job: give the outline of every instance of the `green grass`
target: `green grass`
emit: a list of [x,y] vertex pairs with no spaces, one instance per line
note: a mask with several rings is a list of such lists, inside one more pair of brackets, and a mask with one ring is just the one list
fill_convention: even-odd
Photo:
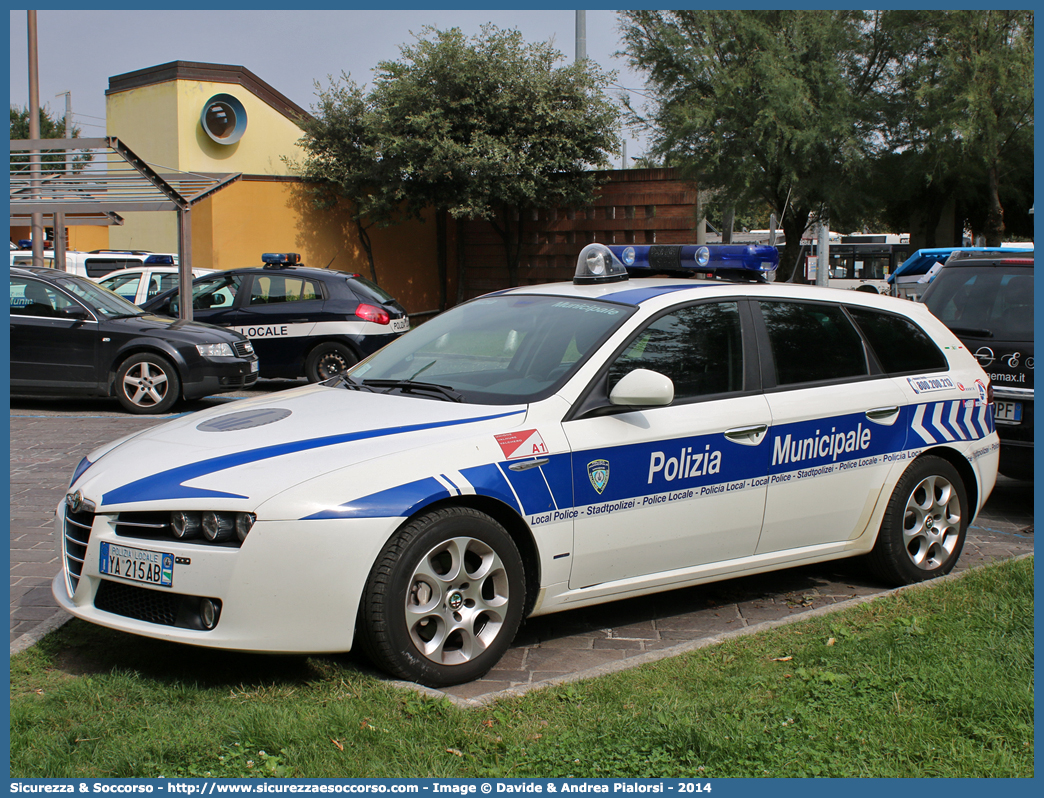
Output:
[[607,677],[534,692],[480,709],[465,709],[392,686],[357,670],[350,658],[267,657],[208,651],[136,638],[73,621],[11,662],[11,775],[15,777],[295,776],[308,777],[800,777],[1031,777],[1033,773],[1033,558],[973,570],[967,575]]

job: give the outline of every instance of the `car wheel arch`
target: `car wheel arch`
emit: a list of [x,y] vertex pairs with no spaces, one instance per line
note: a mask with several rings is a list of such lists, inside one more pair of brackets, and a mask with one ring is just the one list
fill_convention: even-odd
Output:
[[522,559],[526,584],[526,605],[523,612],[523,622],[534,608],[539,592],[541,577],[539,555],[535,539],[529,526],[516,510],[499,499],[479,494],[472,494],[440,499],[414,507],[409,515],[403,518],[402,522],[389,536],[389,540],[401,529],[419,517],[452,506],[467,507],[484,513],[503,526],[514,542]]
[[138,354],[153,354],[158,355],[171,362],[177,371],[183,390],[188,369],[183,357],[173,347],[169,348],[152,342],[132,341],[120,348],[109,365],[108,372],[108,386],[110,395],[115,395],[115,383],[116,375],[124,362],[129,358]]
[[[940,446],[924,450],[915,460],[927,456],[933,456],[938,457],[946,461],[956,469],[962,481],[969,507],[973,517],[976,513],[978,506],[980,486],[974,470],[966,457],[954,449],[944,446]],[[973,519],[969,518],[969,526]]]

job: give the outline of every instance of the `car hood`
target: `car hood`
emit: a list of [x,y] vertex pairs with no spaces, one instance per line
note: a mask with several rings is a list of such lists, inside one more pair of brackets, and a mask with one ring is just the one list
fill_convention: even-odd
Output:
[[224,328],[203,322],[182,320],[164,316],[147,313],[143,315],[107,320],[106,324],[115,326],[127,335],[157,336],[172,341],[176,340],[191,343],[226,342],[234,340],[242,340],[243,336]]
[[478,434],[493,443],[492,433],[516,428],[526,417],[526,406],[467,405],[405,396],[367,393],[323,386],[309,386],[255,399],[242,400],[178,418],[89,454],[89,463],[69,489],[78,490],[100,510],[113,511],[159,502],[166,508],[250,509],[275,495],[318,476],[377,459],[437,446],[460,445],[461,440]]

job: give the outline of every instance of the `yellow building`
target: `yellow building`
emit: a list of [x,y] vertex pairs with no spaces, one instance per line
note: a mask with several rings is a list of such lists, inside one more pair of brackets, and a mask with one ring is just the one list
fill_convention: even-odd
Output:
[[[316,210],[288,162],[303,159],[298,121],[309,113],[242,66],[177,61],[111,77],[107,97],[107,135],[116,137],[157,172],[242,173],[242,178],[194,206],[191,212],[192,266],[225,269],[259,265],[263,252],[299,252],[305,265],[359,273],[370,278],[369,262],[346,207],[333,212]],[[439,307],[434,219],[369,230],[379,283],[414,314]],[[108,228],[108,248],[177,252],[178,236],[176,213],[125,213],[125,225]]]

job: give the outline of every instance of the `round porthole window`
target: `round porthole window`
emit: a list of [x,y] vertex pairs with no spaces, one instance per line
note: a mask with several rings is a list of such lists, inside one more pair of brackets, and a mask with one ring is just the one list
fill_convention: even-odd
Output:
[[216,94],[205,103],[201,113],[200,122],[204,130],[213,141],[223,145],[229,145],[239,141],[245,131],[247,123],[247,115],[244,107],[240,101],[231,95],[227,94]]

